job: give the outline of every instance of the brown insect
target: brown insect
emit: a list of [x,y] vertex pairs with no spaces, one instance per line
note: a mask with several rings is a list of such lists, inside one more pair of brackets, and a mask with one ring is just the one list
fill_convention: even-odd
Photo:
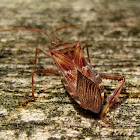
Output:
[[[83,54],[80,42],[64,42],[56,36],[56,31],[58,31],[65,28],[78,28],[74,26],[66,26],[56,29],[52,35],[45,31],[35,29],[21,28],[17,28],[5,30],[0,30],[1,31],[23,30],[27,30],[31,31],[40,32],[45,34],[50,37],[52,47],[48,49],[51,52],[48,52],[39,48],[36,48],[35,55],[35,59],[30,61],[32,63],[36,63],[38,51],[44,54],[53,59],[59,70],[37,69],[32,72],[32,97],[30,98],[22,104],[23,107],[27,105],[27,103],[34,99],[34,74],[37,73],[55,73],[60,72],[62,76],[62,81],[65,86],[67,90],[77,103],[83,108],[92,112],[97,113],[102,112],[100,116],[103,121],[108,122],[112,122],[105,119],[104,116],[108,108],[112,105],[116,103],[120,94],[122,90],[122,88],[125,82],[125,80],[124,76],[107,74],[99,73],[96,72],[90,62],[89,54],[87,45],[83,45],[83,49],[85,49],[86,48],[88,56],[88,62],[85,58]],[[104,87],[100,84],[102,83],[102,79],[101,78],[113,80],[122,81],[120,85],[116,87],[116,89],[112,92],[110,96],[107,97],[106,102],[107,102],[105,108],[101,111],[104,98]]]

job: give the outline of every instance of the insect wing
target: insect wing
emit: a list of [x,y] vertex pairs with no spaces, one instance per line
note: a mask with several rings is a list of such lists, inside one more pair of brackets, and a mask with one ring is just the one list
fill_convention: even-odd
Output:
[[77,68],[81,73],[90,79],[95,82],[96,86],[98,83],[96,80],[95,75],[98,73],[96,71],[92,70],[91,66],[89,64],[86,60],[83,54],[82,50],[80,46],[80,44],[77,44],[75,48],[75,56],[74,61]]
[[89,110],[95,113],[99,113],[101,109],[102,105],[101,95],[99,90],[94,82],[89,79],[85,76],[79,71],[77,73],[77,90],[76,88],[77,95],[81,103]]
[[74,62],[73,61],[69,59],[58,51],[57,51],[54,49],[50,49],[50,51],[52,54],[55,62],[57,66],[62,74],[68,85],[70,87],[74,90],[75,88],[76,90],[76,80],[77,76],[75,75],[77,75],[77,71],[74,65]]

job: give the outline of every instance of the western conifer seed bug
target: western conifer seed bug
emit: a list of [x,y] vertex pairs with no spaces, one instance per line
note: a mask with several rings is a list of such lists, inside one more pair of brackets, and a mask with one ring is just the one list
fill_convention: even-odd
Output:
[[[100,116],[103,121],[107,122],[112,123],[112,121],[106,120],[104,116],[108,108],[112,105],[116,103],[120,94],[122,90],[122,88],[125,82],[125,80],[124,76],[107,74],[99,73],[96,72],[90,62],[89,54],[87,45],[83,45],[83,48],[81,48],[81,43],[79,42],[64,42],[57,36],[56,31],[58,31],[65,28],[78,28],[74,26],[65,26],[55,30],[53,34],[49,34],[48,32],[42,30],[23,28],[16,28],[4,30],[0,30],[0,32],[5,31],[21,30],[25,30],[44,33],[46,35],[50,38],[51,46],[49,49],[50,52],[48,52],[39,48],[36,48],[35,55],[35,59],[30,61],[32,63],[36,63],[38,51],[49,57],[53,59],[58,68],[58,70],[54,69],[53,70],[45,69],[37,69],[32,72],[32,97],[30,98],[22,104],[22,107],[26,106],[28,102],[29,102],[35,98],[34,95],[34,74],[37,73],[56,73],[60,72],[62,76],[62,81],[67,90],[77,103],[83,108],[90,111],[95,113],[99,113],[102,112]],[[102,80],[101,78],[119,81],[121,81],[120,85],[116,87],[117,88],[113,91],[112,91],[111,95],[107,97],[106,102],[107,102],[105,107],[102,111],[102,106],[104,98],[104,89],[102,85],[101,86]],[[88,61],[85,58],[82,51],[85,47],[87,51]]]

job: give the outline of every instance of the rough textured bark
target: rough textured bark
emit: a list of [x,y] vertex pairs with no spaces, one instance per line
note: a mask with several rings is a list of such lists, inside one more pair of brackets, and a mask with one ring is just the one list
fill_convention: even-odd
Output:
[[[106,114],[106,118],[110,119],[114,121],[114,125],[105,124],[98,116],[81,108],[65,91],[58,75],[42,74],[44,75],[35,75],[35,101],[29,103],[28,108],[15,108],[28,99],[31,94],[31,72],[37,68],[56,68],[52,61],[41,53],[40,55],[37,64],[30,64],[28,60],[33,59],[35,48],[39,46],[40,47],[46,49],[50,47],[48,38],[42,34],[24,31],[0,32],[0,116],[0,139],[73,139],[137,139],[140,135],[140,121],[139,117],[140,113],[140,100],[139,102],[140,93],[140,20],[139,16],[140,12],[140,6],[137,0],[129,0],[123,1],[119,0],[115,1],[110,0],[100,1],[81,0],[65,2],[62,0],[53,1],[45,0],[16,0],[11,2],[10,0],[5,0],[0,2],[0,29],[6,29],[20,27],[32,28],[46,30],[50,32],[55,28],[67,25],[77,25],[81,30],[62,30],[59,34],[64,40],[79,41],[88,45],[92,64],[95,65],[95,69],[100,72],[111,73],[116,73],[125,76],[126,82],[119,100]],[[113,81],[105,80],[104,84],[106,97],[119,83]]]

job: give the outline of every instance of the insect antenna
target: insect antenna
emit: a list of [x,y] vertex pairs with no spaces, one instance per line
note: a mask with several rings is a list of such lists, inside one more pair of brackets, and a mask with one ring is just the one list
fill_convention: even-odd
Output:
[[54,32],[58,31],[62,29],[68,28],[72,28],[79,29],[79,27],[72,25],[68,25],[70,26],[64,26],[56,29]]
[[22,30],[26,30],[30,31],[43,33],[49,37],[49,38],[51,42],[52,38],[49,32],[37,29],[23,28],[14,28],[10,29],[0,30],[0,32],[9,31]]
[[55,44],[59,44],[64,42],[58,37],[58,36],[56,32],[62,30],[62,29],[71,28],[80,29],[78,27],[73,25],[68,25],[70,26],[65,26],[55,29],[53,35],[51,39],[52,39],[52,42],[50,43]]
[[64,26],[56,29],[52,35],[51,36],[49,32],[37,29],[23,28],[14,28],[10,29],[0,30],[0,32],[9,31],[22,30],[26,30],[35,32],[39,32],[43,33],[49,37],[51,44],[52,46],[54,44],[55,45],[59,44],[63,42],[57,35],[56,32],[62,29],[67,28],[72,28],[79,29],[79,28],[73,25],[68,25],[70,26]]

